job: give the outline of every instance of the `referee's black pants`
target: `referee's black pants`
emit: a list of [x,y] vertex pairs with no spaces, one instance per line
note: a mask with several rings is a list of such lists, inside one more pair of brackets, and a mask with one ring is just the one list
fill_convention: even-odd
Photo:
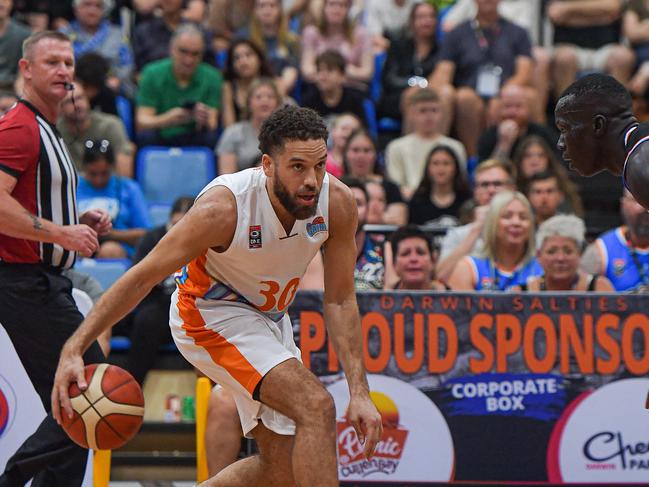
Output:
[[[87,461],[88,451],[75,444],[52,418],[50,396],[61,349],[65,341],[72,335],[83,319],[72,297],[70,280],[60,275],[58,271],[41,265],[17,264],[0,264],[0,323],[7,332],[28,375],[48,414],[36,431],[21,446],[8,461],[5,471],[0,477],[0,487],[21,487],[33,477],[32,487],[76,487],[81,485]],[[105,362],[104,357],[96,341],[84,355],[85,364]]]

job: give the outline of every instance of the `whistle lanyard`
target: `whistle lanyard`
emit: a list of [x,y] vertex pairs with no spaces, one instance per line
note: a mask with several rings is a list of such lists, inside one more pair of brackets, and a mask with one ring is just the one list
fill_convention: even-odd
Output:
[[[540,291],[547,291],[545,279],[545,278],[544,274],[540,279],[539,290]],[[580,279],[579,273],[577,273],[571,284],[570,289],[571,290],[575,290],[576,287],[579,282],[579,277]]]
[[642,264],[639,259],[638,253],[629,236],[629,232],[627,229],[624,233],[624,237],[626,242],[627,249],[639,275],[641,281],[644,286],[649,286],[649,276],[647,270],[648,264]]
[[490,35],[491,43],[485,34],[485,32],[480,26],[478,21],[475,18],[471,23],[478,45],[485,58],[491,59],[491,46],[495,43],[496,39],[500,34],[501,30],[499,25],[495,25],[491,30],[490,28],[492,34]]
[[496,267],[491,259],[489,259],[489,274],[491,278],[492,283],[492,290],[506,290],[509,287],[514,283],[517,276],[520,270],[520,267],[517,267],[507,279],[504,283],[504,287],[501,289],[500,285],[501,283],[501,277]]

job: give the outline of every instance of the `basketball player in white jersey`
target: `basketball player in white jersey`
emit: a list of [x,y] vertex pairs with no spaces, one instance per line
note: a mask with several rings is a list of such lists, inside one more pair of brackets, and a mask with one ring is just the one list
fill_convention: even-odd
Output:
[[132,268],[107,291],[62,350],[52,393],[53,412],[60,423],[59,405],[71,415],[68,387],[73,381],[85,389],[82,354],[93,340],[135,307],[153,286],[182,266],[177,278],[178,288],[172,299],[170,326],[179,349],[189,361],[234,395],[244,434],[255,436],[261,453],[234,463],[206,482],[204,486],[338,486],[334,402],[318,379],[302,365],[286,310],[295,296],[296,288],[314,254],[323,246],[325,273],[324,313],[329,333],[343,367],[350,389],[349,416],[369,458],[382,433],[381,417],[371,401],[363,363],[359,315],[355,297],[353,275],[356,255],[355,236],[357,216],[353,195],[346,186],[325,172],[327,134],[323,121],[313,110],[287,106],[275,112],[263,125],[259,136],[263,167],[217,178],[204,189],[191,210],[174,226],[145,259]]

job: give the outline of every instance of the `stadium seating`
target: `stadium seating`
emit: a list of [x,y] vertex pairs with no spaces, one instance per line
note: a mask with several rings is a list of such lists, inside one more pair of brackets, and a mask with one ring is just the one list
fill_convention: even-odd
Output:
[[131,263],[129,259],[79,259],[74,267],[77,271],[88,274],[98,280],[105,291],[130,267]]
[[171,205],[175,199],[181,196],[195,197],[204,186],[216,176],[214,153],[206,147],[173,147],[147,146],[139,150],[136,160],[135,174],[147,201]]
[[376,139],[378,135],[378,130],[376,114],[376,110],[373,101],[370,99],[363,99],[363,107],[364,109],[368,132],[371,134],[374,139]]
[[123,96],[119,95],[116,98],[116,106],[118,114],[124,125],[129,139],[133,141],[135,137],[135,134],[133,118],[133,109],[131,101],[127,98]]
[[157,227],[166,224],[169,218],[170,211],[171,209],[171,205],[165,202],[148,202],[148,212],[151,224],[153,227]]
[[366,105],[366,116],[368,119],[368,129],[375,138],[378,133],[401,133],[401,123],[399,120],[387,117],[377,117],[375,107],[379,102],[382,92],[382,75],[385,62],[388,55],[384,52],[375,55],[375,62],[374,73],[369,88],[369,94],[370,98],[374,103],[374,122],[370,121],[368,115]]
[[382,52],[375,55],[374,64],[375,64],[373,76],[370,82],[369,91],[370,98],[375,102],[373,103],[378,103],[381,96],[382,88],[382,75],[383,69],[387,56],[386,52]]

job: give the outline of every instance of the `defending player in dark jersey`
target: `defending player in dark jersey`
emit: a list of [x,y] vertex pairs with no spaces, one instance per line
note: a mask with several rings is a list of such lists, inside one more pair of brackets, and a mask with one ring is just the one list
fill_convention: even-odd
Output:
[[[591,176],[603,170],[607,170],[614,174],[621,175],[623,184],[645,209],[649,209],[649,144],[645,143],[649,138],[649,123],[639,123],[633,114],[631,96],[625,88],[611,76],[600,74],[592,74],[577,80],[567,88],[558,100],[555,110],[555,123],[561,134],[558,141],[557,146],[570,167],[585,176]],[[649,393],[644,406],[649,410]]]
[[632,112],[630,94],[620,83],[610,76],[602,74],[592,74],[579,79],[567,88],[558,100],[555,110],[555,122],[561,134],[557,146],[570,167],[585,176],[591,176],[603,170],[622,176],[624,185],[645,208],[649,208],[649,144],[643,143],[649,139],[649,124],[639,124]]

